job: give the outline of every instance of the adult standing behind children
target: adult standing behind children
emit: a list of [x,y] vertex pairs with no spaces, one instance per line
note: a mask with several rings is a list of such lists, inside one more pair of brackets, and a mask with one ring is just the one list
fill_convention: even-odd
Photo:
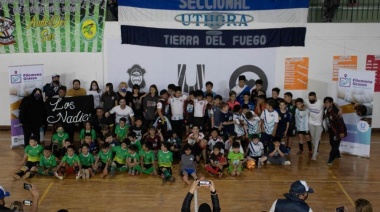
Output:
[[86,95],[86,91],[85,89],[80,87],[80,80],[76,79],[74,80],[73,81],[73,87],[67,91],[67,96],[72,97],[80,96],[84,96]]
[[119,105],[114,107],[110,111],[105,114],[106,117],[110,116],[110,114],[114,114],[115,112],[115,123],[118,124],[119,124],[120,117],[121,118],[126,118],[126,125],[129,126],[133,126],[134,124],[134,113],[131,107],[127,106],[126,104],[126,100],[124,99],[120,99],[119,101]]
[[145,121],[144,124],[147,127],[151,126],[156,119],[156,106],[160,97],[159,98],[157,86],[154,84],[150,86],[149,91],[143,99],[143,112]]
[[284,194],[285,198],[286,199],[277,199],[273,204],[269,212],[282,211],[303,212],[312,212],[312,210],[306,202],[305,202],[308,197],[309,192],[310,193],[314,193],[314,190],[308,186],[306,182],[302,180],[296,180],[291,186],[289,192]]
[[90,87],[90,88],[87,92],[88,95],[92,95],[94,100],[94,109],[96,109],[100,104],[100,99],[102,95],[102,91],[99,87],[97,81],[92,81]]
[[37,142],[40,143],[40,127],[47,124],[46,120],[47,116],[42,96],[42,92],[39,88],[35,88],[30,95],[22,99],[19,109],[20,110],[19,115],[20,122],[22,126],[24,134],[24,146],[26,147],[29,143],[29,139],[32,135],[37,137]]
[[53,74],[51,83],[47,83],[43,88],[43,93],[45,94],[44,99],[45,97],[45,101],[49,98],[51,98],[58,95],[58,88],[62,86],[60,82],[59,83],[60,77],[61,76],[57,74]]

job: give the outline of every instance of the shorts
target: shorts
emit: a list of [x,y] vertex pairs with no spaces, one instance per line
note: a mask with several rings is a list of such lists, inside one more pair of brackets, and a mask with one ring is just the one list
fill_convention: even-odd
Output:
[[[101,161],[100,162],[101,166],[101,170],[105,170],[103,169],[105,168],[107,164]],[[110,170],[110,166],[108,166],[108,170]]]
[[42,167],[39,167],[37,171],[37,174],[40,175],[48,176],[52,176],[54,175],[54,171],[53,168],[48,169],[48,171],[49,172],[45,173]]
[[248,156],[251,158],[255,161],[256,164],[258,164],[258,162],[261,157],[259,156]]
[[[228,173],[232,173],[234,170],[234,166],[229,166],[227,171]],[[236,170],[238,172],[242,172],[242,165],[241,165],[237,167]]]
[[162,170],[165,168],[167,170],[168,170],[169,173],[172,174],[172,168],[171,167],[159,167],[159,172],[160,176],[163,172]]
[[263,145],[268,146],[273,140],[273,136],[266,133],[261,133],[261,137],[260,139],[263,144]]
[[189,126],[191,129],[194,125],[194,115],[193,114],[189,114],[187,118],[185,120],[185,126]]
[[205,128],[204,130],[205,126],[205,118],[203,117],[194,117],[194,127],[195,125],[198,126],[200,131],[204,132]]
[[147,169],[151,168],[153,165],[154,164],[143,164],[144,168]]
[[310,132],[308,131],[297,131],[297,134],[306,135],[310,135]]
[[180,173],[183,174],[183,172],[187,172],[188,175],[192,175],[190,174],[195,173],[195,169],[185,169]]
[[296,133],[296,130],[294,124],[290,123],[289,126],[287,133],[287,137],[294,137]]
[[82,165],[82,169],[92,169],[92,166],[86,166]]
[[121,164],[116,161],[113,161],[113,163],[117,166],[115,167],[120,168],[126,165],[127,164]]
[[34,162],[28,161],[27,161],[24,166],[28,167],[29,171],[32,167],[38,167],[39,165],[39,161]]

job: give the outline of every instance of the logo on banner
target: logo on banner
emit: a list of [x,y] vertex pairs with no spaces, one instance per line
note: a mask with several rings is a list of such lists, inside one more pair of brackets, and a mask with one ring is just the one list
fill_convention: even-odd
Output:
[[186,71],[187,65],[185,64],[179,64],[178,67],[178,85],[182,87],[182,91],[188,93],[193,90],[200,90],[202,89],[205,76],[205,65],[203,64],[198,64],[197,66],[196,77],[196,81],[195,85],[191,85],[191,86],[187,84],[186,75]]
[[82,38],[83,38],[88,41],[91,41],[97,37],[98,33],[98,28],[99,28],[96,20],[92,17],[86,17],[82,20],[81,25],[81,34]]
[[360,121],[359,123],[358,121],[357,127],[358,131],[363,132],[363,133],[368,131],[369,129],[369,124],[365,121]]
[[10,75],[11,83],[12,84],[17,84],[22,83],[22,76],[21,74],[16,71],[18,70],[14,71],[14,74]]
[[147,72],[141,66],[136,64],[137,65],[133,65],[129,70],[128,68],[127,72],[129,75],[128,85],[129,87],[133,87],[134,84],[136,84],[140,86],[140,88],[144,88],[145,87],[144,74]]
[[347,78],[347,74],[344,74],[344,77],[341,77],[339,80],[339,86],[342,87],[351,87],[351,78]]
[[245,75],[247,79],[246,84],[248,87],[253,88],[257,79],[261,79],[263,81],[263,85],[262,89],[263,89],[265,93],[268,87],[268,80],[266,75],[263,70],[256,66],[252,65],[245,65],[236,69],[232,74],[229,81],[229,86],[230,90],[234,87],[236,86],[238,79],[240,75]]
[[15,24],[13,20],[9,18],[3,17],[0,16],[0,45],[10,45],[15,43],[14,36],[11,34],[14,32],[15,28],[14,26]]

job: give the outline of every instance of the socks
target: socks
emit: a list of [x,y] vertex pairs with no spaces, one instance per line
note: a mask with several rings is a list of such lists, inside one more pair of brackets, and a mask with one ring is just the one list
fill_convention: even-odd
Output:
[[300,143],[299,146],[300,151],[303,151],[303,144]]
[[311,141],[307,141],[307,144],[309,151],[312,151],[312,146]]
[[168,170],[164,170],[163,173],[166,178],[170,178],[171,176],[170,172]]
[[25,171],[21,170],[17,172],[16,175],[20,176],[20,177],[24,175],[25,173]]

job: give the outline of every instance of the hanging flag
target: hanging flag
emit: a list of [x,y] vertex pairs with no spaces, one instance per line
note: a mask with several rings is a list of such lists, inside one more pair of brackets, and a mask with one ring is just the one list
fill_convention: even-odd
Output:
[[309,0],[278,0],[274,1],[262,0],[179,0],[119,0],[119,22],[121,26],[122,44],[129,44],[147,46],[179,48],[258,48],[288,46],[304,46],[309,3]]

